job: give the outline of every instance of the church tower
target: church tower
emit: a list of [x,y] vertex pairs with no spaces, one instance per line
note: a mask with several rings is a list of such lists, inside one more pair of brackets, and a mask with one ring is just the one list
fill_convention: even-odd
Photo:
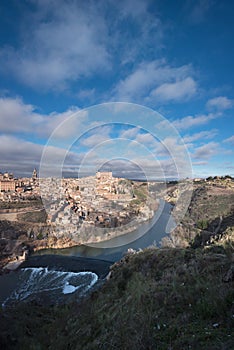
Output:
[[33,181],[37,180],[37,172],[36,167],[33,171],[32,176],[32,180],[35,180]]

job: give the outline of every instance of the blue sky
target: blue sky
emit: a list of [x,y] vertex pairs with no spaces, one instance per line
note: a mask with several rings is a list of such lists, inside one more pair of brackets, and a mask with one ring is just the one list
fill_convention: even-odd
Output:
[[[131,115],[131,127],[111,124],[95,128],[96,117],[93,113],[93,119],[80,111],[93,105],[110,102],[129,102],[142,105],[157,111],[177,129],[184,142],[192,163],[193,176],[223,175],[227,174],[234,175],[233,149],[234,143],[234,123],[233,119],[234,101],[233,75],[234,49],[233,41],[234,33],[233,16],[234,4],[227,0],[144,1],[140,0],[112,1],[26,0],[28,1],[2,0],[0,4],[0,148],[0,171],[13,171],[17,175],[30,174],[34,166],[39,167],[43,148],[54,129],[64,123],[64,128],[59,128],[61,140],[52,146],[55,154],[63,154],[64,147],[68,147],[68,143],[64,143],[64,137],[69,137],[69,131],[81,128],[81,121],[86,127],[82,127],[84,133],[79,147],[72,146],[70,158],[68,171],[74,171],[87,153],[97,147],[101,147],[103,164],[113,158],[120,158],[121,150],[133,148],[132,142],[138,142],[139,147],[146,147],[149,153],[154,149],[154,154],[162,169],[162,173],[167,174],[166,159],[162,157],[162,151],[149,142],[151,135],[143,136],[146,132],[137,127],[135,117]],[[114,142],[119,152],[104,155],[108,147],[103,150],[102,145],[108,140]],[[119,141],[115,143],[114,138],[121,138],[128,129],[128,143],[120,147]],[[174,142],[168,133],[160,142],[166,146]],[[72,126],[66,123],[67,118],[77,112],[77,117]],[[135,155],[129,160],[138,167],[136,154],[141,151],[136,148]],[[121,167],[122,162],[115,160],[116,167]],[[114,122],[120,122],[115,114],[115,120],[108,118]],[[123,158],[127,159],[127,155],[122,150]],[[182,156],[178,147],[178,159]],[[94,129],[87,132],[91,125]]]

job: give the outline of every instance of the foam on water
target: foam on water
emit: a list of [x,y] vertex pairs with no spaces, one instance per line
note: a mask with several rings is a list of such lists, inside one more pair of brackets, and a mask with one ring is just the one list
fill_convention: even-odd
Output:
[[69,294],[74,292],[80,287],[76,287],[72,285],[71,285],[67,282],[68,283],[64,286],[63,290],[63,294]]
[[19,285],[3,303],[3,306],[31,298],[35,298],[39,293],[48,293],[49,297],[70,294],[75,292],[79,290],[80,295],[82,295],[88,291],[98,280],[98,276],[94,273],[89,271],[85,272],[68,272],[52,270],[48,270],[48,268],[25,268],[20,271],[19,278]]

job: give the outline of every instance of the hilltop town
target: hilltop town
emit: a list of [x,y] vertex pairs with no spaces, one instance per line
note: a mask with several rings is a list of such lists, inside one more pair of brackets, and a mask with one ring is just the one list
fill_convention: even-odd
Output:
[[[60,179],[52,178],[39,179],[35,168],[30,178],[14,178],[13,174],[7,173],[0,173],[0,246],[1,258],[0,267],[10,262],[16,262],[24,258],[31,251],[48,248],[62,248],[105,241],[114,237],[131,232],[144,222],[151,219],[157,210],[160,198],[171,203],[172,207],[177,203],[181,190],[186,190],[187,182],[179,186],[176,181],[170,181],[163,185],[159,182],[143,182],[114,177],[112,173],[99,171],[93,176],[78,178],[64,178]],[[185,247],[191,244],[207,244],[227,231],[233,224],[234,179],[228,175],[224,177],[210,177],[206,179],[194,179],[191,202],[182,221],[173,232],[162,240],[162,244],[168,246],[181,246]],[[175,217],[177,212],[173,209],[171,214]],[[180,212],[180,205],[176,205],[175,209]]]
[[23,204],[31,200],[42,200],[43,204],[47,211],[47,224],[66,225],[72,224],[88,223],[97,227],[117,227],[129,223],[134,215],[141,216],[143,220],[151,218],[156,208],[153,192],[149,192],[147,183],[132,181],[126,179],[113,177],[112,172],[102,172],[98,171],[95,176],[79,178],[65,178],[61,179],[51,178],[38,179],[36,168],[34,170],[31,178],[14,178],[13,173],[0,173],[0,208],[5,209],[13,209],[23,207]]
[[151,219],[157,207],[153,193],[149,192],[147,183],[142,183],[125,179],[113,177],[112,172],[102,172],[98,171],[95,176],[91,176],[77,179],[42,179],[40,183],[42,198],[48,213],[48,217],[47,222],[53,226],[58,228],[60,232],[64,232],[65,229],[68,235],[82,227],[111,228],[116,228],[128,224],[136,218],[141,221]]
[[13,174],[6,173],[1,174],[0,187],[0,219],[1,237],[0,246],[3,256],[15,259],[24,256],[27,251],[51,247],[61,248],[75,245],[100,242],[122,234],[130,232],[137,228],[143,222],[152,218],[158,206],[158,201],[153,190],[151,191],[147,183],[114,177],[112,173],[99,171],[93,176],[78,178],[64,178],[60,179],[52,178],[39,179],[35,168],[30,178],[14,178]]

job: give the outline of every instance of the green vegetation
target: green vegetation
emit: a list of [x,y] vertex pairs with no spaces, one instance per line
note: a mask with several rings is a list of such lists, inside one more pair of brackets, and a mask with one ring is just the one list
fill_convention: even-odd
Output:
[[142,201],[139,199],[133,199],[132,201],[131,199],[130,205],[131,207],[138,206],[142,204]]
[[147,183],[140,183],[142,184],[137,184],[135,188],[133,190],[133,198],[129,204],[129,206],[131,210],[135,210],[139,209],[140,206],[145,203],[147,199],[149,194],[148,189]]
[[203,220],[199,220],[197,223],[197,227],[200,229],[207,229],[208,225],[208,221],[204,219]]
[[37,239],[40,240],[42,240],[44,237],[43,233],[41,232],[40,231],[37,235]]
[[73,303],[65,306],[44,307],[34,304],[22,304],[13,310],[1,315],[2,337],[0,343],[2,349],[7,344],[13,349],[80,349],[84,350],[97,349],[210,349],[232,349],[234,332],[234,307],[233,302],[234,298],[233,246],[228,245],[203,249],[147,249],[136,254],[126,256],[120,263],[116,263],[112,268],[112,277],[100,289],[95,291],[80,304]]
[[229,179],[230,180],[234,180],[234,179],[233,177],[229,175],[225,175],[225,176],[218,177],[216,176],[212,177],[212,176],[207,177],[206,180],[209,181],[220,179],[221,180],[225,180]]
[[134,183],[130,180],[126,179],[120,179],[119,182],[119,184],[129,186],[130,186]]
[[141,188],[134,189],[134,194],[137,198],[139,200],[142,202],[146,200],[147,198],[147,187],[145,190],[145,187],[139,187]]

